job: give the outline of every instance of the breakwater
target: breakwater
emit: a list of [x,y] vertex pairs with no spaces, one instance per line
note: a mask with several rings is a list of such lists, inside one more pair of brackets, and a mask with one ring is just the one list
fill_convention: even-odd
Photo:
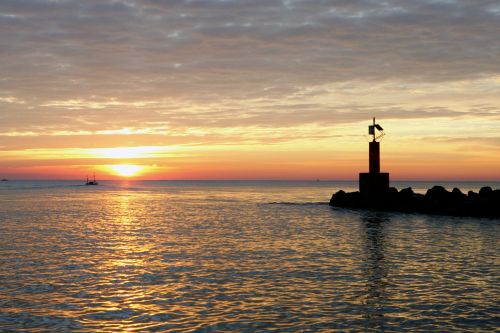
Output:
[[370,195],[358,192],[346,192],[341,190],[332,195],[330,202],[330,206],[347,208],[414,213],[436,214],[440,215],[482,217],[493,218],[500,218],[500,189],[493,190],[491,187],[483,187],[477,192],[470,191],[466,194],[456,187],[451,192],[441,186],[435,186],[426,191],[426,195],[415,193],[410,186],[399,191],[396,188],[392,187],[375,195],[371,194]]

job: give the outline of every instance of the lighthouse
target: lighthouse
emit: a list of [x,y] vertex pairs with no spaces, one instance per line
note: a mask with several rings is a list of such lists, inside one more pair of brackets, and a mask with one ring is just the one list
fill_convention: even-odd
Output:
[[380,142],[378,140],[385,135],[382,127],[375,122],[375,118],[373,118],[373,124],[369,126],[369,133],[372,137],[372,141],[369,144],[369,173],[359,173],[359,190],[362,195],[373,196],[385,193],[389,187],[389,173],[380,173]]

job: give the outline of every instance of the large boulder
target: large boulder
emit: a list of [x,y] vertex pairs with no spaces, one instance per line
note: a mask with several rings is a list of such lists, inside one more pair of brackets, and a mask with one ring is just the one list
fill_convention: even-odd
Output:
[[491,187],[487,186],[486,187],[482,187],[479,191],[479,195],[482,197],[488,197],[492,195],[493,193],[493,191]]
[[400,191],[400,196],[405,199],[413,197],[414,193],[413,189],[410,187],[406,188],[405,188]]
[[340,190],[333,195],[330,201],[330,205],[335,206],[341,207],[356,208],[362,208],[363,206],[363,201],[359,192],[351,192],[347,193],[342,190]]
[[451,197],[453,202],[458,204],[462,203],[467,199],[467,195],[463,193],[462,192],[460,189],[456,188],[454,188],[451,193]]
[[435,186],[430,189],[428,189],[424,198],[422,205],[422,210],[428,213],[439,214],[445,211],[449,207],[451,198],[449,193],[444,187],[440,186]]
[[471,207],[466,205],[467,196],[461,192],[458,188],[454,188],[451,192],[447,191],[443,186],[435,186],[428,190],[422,202],[421,211],[434,214],[455,215],[461,216],[471,210]]

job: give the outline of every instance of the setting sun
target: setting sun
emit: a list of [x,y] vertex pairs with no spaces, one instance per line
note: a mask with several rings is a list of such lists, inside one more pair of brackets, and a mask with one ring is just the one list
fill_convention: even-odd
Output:
[[109,167],[114,171],[114,173],[117,175],[124,177],[130,177],[134,176],[143,169],[143,167],[135,165],[125,164],[121,164],[119,165],[113,165]]

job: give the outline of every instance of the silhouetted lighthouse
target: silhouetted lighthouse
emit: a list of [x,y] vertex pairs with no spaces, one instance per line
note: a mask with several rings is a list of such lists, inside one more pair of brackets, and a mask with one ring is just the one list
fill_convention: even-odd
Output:
[[375,195],[383,193],[389,188],[389,173],[380,173],[380,144],[377,140],[385,135],[381,126],[375,123],[375,118],[373,118],[373,125],[369,125],[369,134],[372,135],[372,140],[369,144],[369,173],[359,173],[359,188],[362,195]]

